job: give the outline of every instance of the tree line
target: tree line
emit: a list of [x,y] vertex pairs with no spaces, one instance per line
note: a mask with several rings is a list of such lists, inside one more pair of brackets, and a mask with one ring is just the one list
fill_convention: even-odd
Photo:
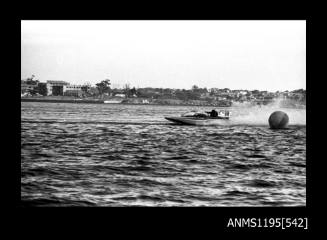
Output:
[[[221,89],[213,89],[201,88],[194,84],[190,89],[181,89],[159,88],[138,88],[132,87],[131,88],[129,84],[125,84],[122,89],[111,89],[111,80],[107,78],[95,84],[95,87],[91,87],[91,84],[84,84],[81,88],[84,96],[94,96],[113,95],[119,93],[123,93],[127,97],[135,97],[155,99],[174,99],[186,101],[189,100],[202,100],[210,102],[214,101],[215,97],[220,96],[224,96],[225,101],[237,100],[240,96],[236,97],[237,93],[234,92],[243,91],[243,90],[231,90],[227,88]],[[266,91],[252,90],[253,91],[244,90],[247,93],[243,96],[248,99],[251,95],[256,96],[262,97],[267,96],[272,96],[273,94]],[[39,80],[35,79],[35,75],[33,75],[24,81],[26,84],[38,86],[29,92],[32,94],[38,93],[40,84]],[[289,98],[293,98],[296,100],[305,101],[305,97],[306,91],[302,89],[298,89],[291,92],[290,93],[294,94]]]

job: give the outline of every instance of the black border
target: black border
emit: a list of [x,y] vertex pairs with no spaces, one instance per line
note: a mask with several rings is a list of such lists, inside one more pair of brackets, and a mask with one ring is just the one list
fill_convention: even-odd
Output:
[[[136,226],[142,233],[142,229],[147,231],[152,227],[161,229],[162,226],[187,232],[187,234],[191,234],[199,228],[212,233],[214,237],[218,231],[222,230],[226,232],[239,231],[265,231],[289,232],[304,231],[301,229],[267,229],[263,228],[259,229],[238,229],[226,228],[227,223],[229,218],[250,217],[309,217],[309,232],[315,229],[313,218],[313,208],[314,204],[313,197],[313,153],[310,145],[313,137],[308,128],[307,135],[307,202],[306,207],[209,207],[202,208],[194,207],[150,208],[143,207],[113,208],[24,208],[20,207],[20,154],[16,157],[17,160],[12,172],[16,173],[14,178],[15,190],[13,194],[14,198],[14,207],[22,221],[27,222],[34,221],[44,227],[49,226],[47,223],[61,226],[65,228],[72,225],[76,226],[79,225],[79,229],[85,227],[96,226],[100,228],[112,228],[112,224],[123,226]],[[307,20],[307,90],[308,94],[307,103],[308,107],[307,116],[308,127],[312,122],[310,115],[313,114],[312,105],[310,102],[312,97],[312,67],[311,63],[312,59],[312,32],[313,20],[312,16],[305,15],[293,18],[285,17],[278,19],[264,16],[257,18],[248,19],[240,14],[241,18],[229,18],[223,17],[219,19],[212,17],[193,18],[185,17],[181,20]],[[59,20],[57,17],[52,17],[42,12],[39,17],[29,16],[22,12],[17,18],[11,21],[13,36],[11,42],[13,46],[10,50],[12,63],[16,63],[12,73],[15,73],[16,83],[20,77],[18,69],[21,67],[20,56],[20,20]],[[73,18],[77,20],[177,20],[182,19],[179,17],[167,18],[151,16],[147,18],[137,18],[135,13],[129,16],[134,19],[117,17],[110,19],[94,17],[90,19]],[[10,110],[16,109],[13,115],[17,121],[13,127],[16,129],[20,124],[20,107],[19,84],[15,84],[15,91],[17,99],[14,103],[10,103]],[[18,149],[20,138],[20,127],[14,136],[11,131],[7,135],[16,138],[11,143],[12,152],[21,153]],[[69,20],[69,17],[64,17],[59,19],[62,20]],[[12,99],[11,95],[8,99]]]

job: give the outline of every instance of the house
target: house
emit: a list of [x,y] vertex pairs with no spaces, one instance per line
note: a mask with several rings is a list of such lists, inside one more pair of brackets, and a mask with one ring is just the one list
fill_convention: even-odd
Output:
[[[47,82],[46,83],[40,83],[40,89],[44,89],[42,91],[43,93],[39,92],[43,95],[45,95],[44,92],[46,92],[46,94],[46,95],[61,96],[75,96],[79,97],[83,94],[83,90],[82,89],[84,85],[72,85],[67,82],[59,80],[47,80]],[[44,87],[44,84],[45,84],[46,87]],[[46,88],[46,91],[45,90],[44,88]]]
[[126,96],[127,95],[120,93],[118,93],[113,96],[118,97],[120,97],[125,98]]
[[68,84],[70,85],[65,85],[63,88],[63,95],[66,96],[70,96],[81,97],[83,94],[82,87],[84,86],[80,85],[72,85]]
[[64,81],[58,80],[47,80],[46,84],[47,90],[47,95],[59,96],[63,96],[64,91],[64,87],[68,85],[69,85],[69,83]]

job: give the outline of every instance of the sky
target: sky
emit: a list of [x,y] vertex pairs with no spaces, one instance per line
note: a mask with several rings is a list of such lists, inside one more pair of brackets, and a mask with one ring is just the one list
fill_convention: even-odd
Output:
[[43,21],[23,20],[21,24],[21,78],[25,79],[33,75],[42,82],[49,80],[62,80],[75,84],[89,83],[93,85],[105,79],[110,79],[113,87],[123,87],[126,83],[133,87],[146,87],[190,89],[194,84],[198,87],[277,91],[293,90],[302,88],[306,90],[306,21],[300,21],[159,21]]

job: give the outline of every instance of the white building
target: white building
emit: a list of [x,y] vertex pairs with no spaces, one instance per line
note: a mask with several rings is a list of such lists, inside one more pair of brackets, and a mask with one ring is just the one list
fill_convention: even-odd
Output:
[[82,90],[83,85],[71,85],[67,82],[63,81],[51,80],[46,81],[47,95],[61,96],[66,95],[78,95]]
[[127,96],[125,94],[121,94],[119,93],[120,94],[115,94],[116,97],[120,97],[125,98]]

